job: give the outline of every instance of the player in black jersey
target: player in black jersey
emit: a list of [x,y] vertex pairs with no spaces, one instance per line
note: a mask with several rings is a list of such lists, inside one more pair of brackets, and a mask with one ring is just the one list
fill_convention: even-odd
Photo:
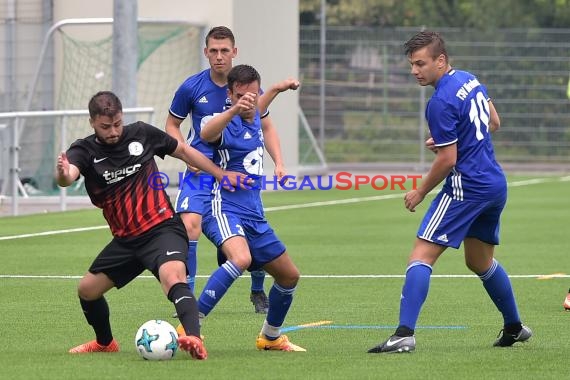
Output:
[[186,257],[188,242],[184,226],[172,206],[161,182],[156,176],[158,169],[154,156],[164,157],[170,155],[211,174],[228,185],[238,186],[239,173],[223,171],[210,160],[195,149],[178,141],[161,130],[141,121],[123,126],[121,101],[113,92],[103,91],[94,95],[89,102],[90,123],[95,133],[74,143],[58,156],[56,178],[59,186],[69,186],[83,174],[85,181],[85,186],[92,203],[103,210],[103,214],[112,231],[113,239],[97,256],[78,286],[78,294],[83,312],[88,322],[94,330],[97,339],[70,349],[69,353],[106,352],[118,352],[119,346],[112,334],[109,318],[109,310],[104,294],[113,287],[122,288],[148,268],[160,282],[163,291],[174,305],[186,335],[178,338],[179,346],[194,358],[202,360],[207,358],[207,352],[200,337],[197,301],[186,283]]

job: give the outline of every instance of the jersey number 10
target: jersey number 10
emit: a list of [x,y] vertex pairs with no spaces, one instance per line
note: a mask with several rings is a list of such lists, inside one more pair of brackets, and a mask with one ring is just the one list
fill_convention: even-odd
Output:
[[475,126],[476,130],[476,137],[479,141],[484,139],[484,135],[481,131],[481,124],[485,125],[487,134],[489,129],[490,114],[490,110],[488,102],[482,92],[477,92],[475,98],[472,98],[471,101],[469,114],[470,120]]

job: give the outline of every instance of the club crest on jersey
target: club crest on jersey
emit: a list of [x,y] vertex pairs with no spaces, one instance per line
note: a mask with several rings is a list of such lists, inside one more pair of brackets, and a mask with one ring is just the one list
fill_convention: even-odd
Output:
[[135,142],[131,142],[128,146],[128,148],[130,155],[135,156],[140,156],[143,152],[143,147],[141,143],[136,141]]

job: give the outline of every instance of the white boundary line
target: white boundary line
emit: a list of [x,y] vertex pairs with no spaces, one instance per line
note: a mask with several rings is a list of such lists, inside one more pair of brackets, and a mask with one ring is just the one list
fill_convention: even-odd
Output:
[[[401,198],[405,193],[400,193],[396,194],[389,194],[374,196],[350,198],[338,200],[324,201],[306,203],[271,207],[264,208],[266,212],[278,211],[317,207],[365,202],[381,200]],[[7,236],[0,237],[0,241],[42,236],[47,236],[67,233],[82,232],[108,228],[107,225],[79,228],[59,230],[17,235]],[[509,187],[516,187],[560,181],[563,182],[570,181],[570,176],[552,177],[538,178],[507,183]],[[439,191],[435,190],[431,193]]]
[[98,226],[79,228],[60,230],[49,231],[37,233],[33,233],[27,234],[0,237],[0,241],[3,240],[11,240],[32,237],[45,236],[61,234],[67,233],[78,232],[89,231],[101,229],[106,229],[110,228],[106,225],[101,225],[103,226]]
[[[324,279],[358,279],[369,278],[373,279],[382,278],[387,279],[394,278],[396,279],[405,278],[405,275],[385,275],[380,274],[376,275],[301,275],[301,278]],[[0,279],[81,279],[84,275],[14,275],[0,274]],[[538,279],[543,280],[559,278],[570,278],[570,275],[558,273],[557,274],[539,275],[540,274],[528,275],[509,275],[510,278]],[[451,275],[431,275],[430,278],[451,279],[460,279],[467,278],[478,279],[478,276],[466,274],[464,275]],[[137,278],[150,279],[155,279],[155,276],[145,275],[141,275]],[[209,278],[209,275],[197,275],[196,278]],[[249,278],[249,275],[242,275],[241,278]]]

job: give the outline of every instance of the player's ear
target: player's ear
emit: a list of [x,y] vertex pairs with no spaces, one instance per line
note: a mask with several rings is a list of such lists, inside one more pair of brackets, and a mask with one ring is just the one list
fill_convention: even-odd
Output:
[[437,64],[439,70],[443,69],[446,65],[446,59],[444,54],[440,54],[437,59],[438,63]]

